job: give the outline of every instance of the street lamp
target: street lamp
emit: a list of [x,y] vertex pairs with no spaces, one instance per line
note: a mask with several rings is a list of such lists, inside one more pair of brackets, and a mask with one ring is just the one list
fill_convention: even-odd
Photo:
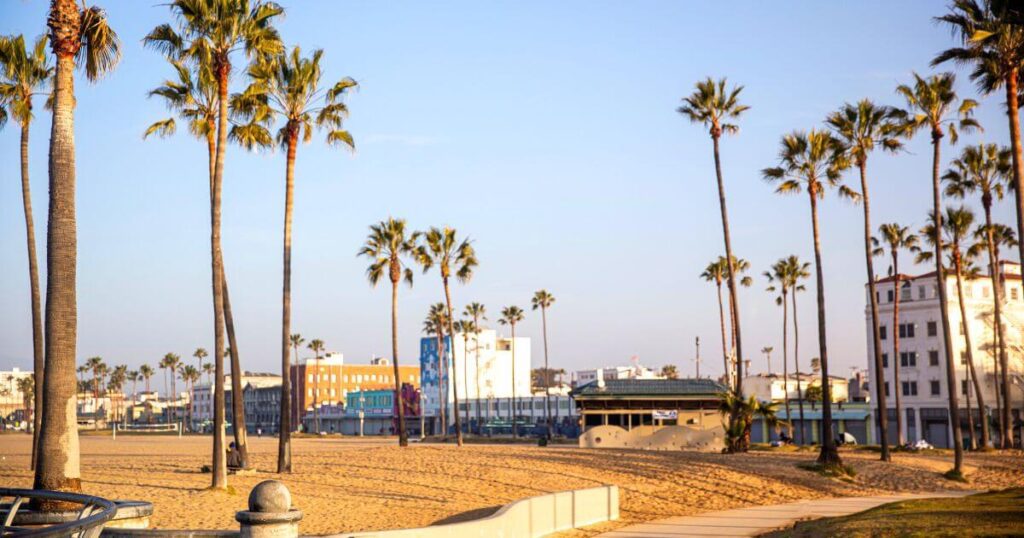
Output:
[[424,394],[420,393],[420,401],[419,410],[421,427],[420,434],[420,438],[422,441],[425,437],[425,413],[427,398]]
[[364,432],[364,412],[365,400],[364,393],[361,389],[359,392],[359,399],[360,407],[358,415],[359,415],[359,436],[363,438]]

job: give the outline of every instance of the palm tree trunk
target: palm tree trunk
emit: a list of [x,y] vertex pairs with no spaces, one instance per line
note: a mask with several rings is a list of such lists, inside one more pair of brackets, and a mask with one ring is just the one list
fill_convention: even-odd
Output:
[[291,280],[291,242],[294,199],[294,167],[298,138],[296,129],[290,129],[288,135],[288,145],[286,163],[286,181],[283,244],[282,324],[281,341],[282,349],[282,381],[280,419],[281,427],[279,435],[278,458],[278,473],[291,472],[291,453],[289,424],[290,418],[290,362]]
[[949,417],[954,443],[954,473],[962,473],[963,455],[963,443],[959,417],[958,391],[955,368],[953,360],[948,307],[946,273],[942,259],[943,249],[941,238],[942,228],[940,168],[940,145],[942,134],[934,130],[932,134],[933,156],[933,168],[932,173],[934,229],[934,260],[936,265],[937,285],[940,307],[941,325],[943,332],[943,338],[947,380]]
[[[894,249],[892,255],[895,278],[893,320],[893,382],[897,429],[897,434],[899,446],[903,446],[906,441],[904,433],[904,420],[901,403],[901,386],[899,374],[900,358],[899,314],[900,296],[900,278],[898,270],[898,252]],[[883,432],[887,429],[887,408],[883,409],[880,405],[880,426]],[[885,422],[883,427],[881,420],[884,416]],[[885,393],[883,385],[880,392]]]
[[799,431],[799,437],[798,444],[804,445],[806,441],[805,436],[804,399],[798,356],[799,352],[799,332],[798,330],[799,324],[797,312],[797,292],[795,288],[791,294],[794,337],[794,365],[797,384],[799,415],[801,427]]
[[223,180],[224,161],[227,143],[228,117],[228,81],[230,73],[230,65],[226,57],[220,57],[216,66],[219,96],[218,126],[217,133],[218,138],[215,163],[214,186],[211,208],[211,234],[212,284],[214,327],[214,360],[215,364],[214,387],[214,414],[212,468],[212,488],[224,490],[227,486],[227,477],[225,435],[224,347],[223,259],[221,249],[221,203]]
[[222,263],[221,272],[223,295],[223,305],[226,331],[229,348],[233,398],[232,403],[233,430],[236,449],[239,454],[239,461],[242,468],[249,468],[247,454],[247,432],[244,409],[244,399],[242,383],[243,372],[240,365],[240,354],[235,334],[230,298],[224,268]]
[[[968,430],[970,439],[969,442],[969,446],[972,451],[977,449],[977,439],[973,419],[973,412],[971,402],[970,387],[965,393]],[[967,384],[970,385],[971,381],[971,373],[969,368],[966,372]]]
[[1002,438],[1003,427],[1002,418],[1002,412],[1003,404],[1001,395],[1000,378],[1000,363],[999,354],[1003,344],[1001,336],[998,332],[994,332],[993,337],[993,352],[992,356],[993,362],[993,376],[995,385],[996,409],[996,420],[1000,434],[1000,448],[1007,448],[1006,439]]
[[480,383],[479,340],[479,327],[477,324],[477,330],[475,334],[475,342],[476,346],[475,353],[475,375],[476,403],[475,407],[476,415],[476,432],[478,436],[481,432],[482,425],[481,418],[481,396]]
[[735,389],[738,395],[742,398],[743,359],[739,309],[738,305],[736,279],[731,243],[725,193],[720,161],[719,136],[712,136],[714,147],[714,156],[719,197],[724,240],[728,269],[728,285],[732,328],[735,335],[736,370]]
[[831,410],[832,400],[828,365],[825,308],[824,283],[817,209],[817,189],[809,189],[811,203],[813,236],[814,242],[817,296],[819,357],[821,366],[822,416],[821,448],[818,461],[821,465],[830,467],[840,465],[841,461],[833,438]]
[[724,373],[727,386],[732,386],[729,359],[727,347],[726,324],[725,326],[724,307],[722,296],[721,281],[716,280],[716,284],[719,310],[721,338]]
[[315,370],[314,379],[316,383],[314,390],[314,400],[313,407],[315,431],[319,436],[321,428],[319,413],[319,394],[321,377],[320,366],[320,353],[318,349],[315,353]]
[[515,363],[515,328],[514,324],[511,324],[512,346],[511,344],[512,358],[511,357],[512,373],[511,377],[512,385],[512,396],[511,400],[512,408],[511,412],[512,422],[512,430],[513,438],[518,437],[518,430],[516,426],[516,406]]
[[788,315],[787,290],[783,289],[782,298],[782,303],[784,315],[783,324],[783,366],[784,374],[783,378],[784,396],[784,407],[786,411],[786,419],[789,423],[789,433],[791,440],[793,436],[792,416],[790,411],[788,365]]
[[29,265],[33,345],[34,393],[34,401],[32,451],[29,469],[34,470],[38,456],[38,440],[42,417],[40,411],[42,407],[44,375],[45,368],[43,348],[41,301],[33,214],[32,209],[28,161],[29,135],[30,124],[26,121],[21,124],[21,142],[20,149],[22,190]]
[[397,278],[392,278],[392,340],[393,362],[395,381],[395,400],[397,409],[399,446],[404,447],[408,446],[408,441],[404,417],[404,403],[401,397],[401,382],[399,369],[398,354],[397,315],[398,302],[397,301],[397,294],[399,282]]
[[544,349],[545,387],[545,416],[547,428],[547,438],[551,440],[553,425],[551,420],[550,397],[550,384],[554,381],[549,367],[548,354],[548,346],[546,326],[546,307],[542,304],[541,308],[542,314],[542,325]]
[[80,23],[79,10],[74,0],[52,0],[48,23],[52,36],[51,43],[57,59],[52,91],[53,105],[49,160],[49,198],[47,240],[47,280],[45,334],[45,360],[42,416],[33,488],[65,491],[81,491],[79,448],[76,406],[75,373],[77,326],[76,275],[77,255],[77,237],[75,204],[74,81],[75,55]]
[[437,392],[438,412],[438,418],[442,428],[441,435],[446,436],[447,432],[447,423],[445,393],[443,382],[445,375],[447,361],[445,356],[444,334],[441,327],[437,327],[436,331],[436,335],[438,355],[437,360],[438,382]]
[[[998,363],[1007,364],[1008,361],[1004,338],[1005,334],[1005,326],[1002,321],[1002,308],[1004,293],[1002,278],[996,253],[991,215],[991,199],[983,197],[983,203],[986,225],[986,244],[988,253],[993,293],[994,321],[993,333],[998,344],[994,347],[996,369],[994,371],[997,415],[999,415],[1001,444],[1004,449],[1012,446],[1006,442],[1007,438],[1005,434],[1000,394],[1001,392],[999,370]],[[983,421],[987,420],[984,410],[982,412]]]
[[[448,318],[448,326],[451,345],[452,349],[451,353],[452,357],[450,376],[450,382],[452,386],[453,400],[454,405],[453,409],[457,446],[463,446],[463,437],[461,429],[461,423],[458,406],[459,406],[458,397],[457,369],[455,363],[455,358],[454,343],[455,339],[454,324],[454,313],[451,300],[449,283],[446,277],[443,282]],[[445,430],[444,434],[447,435],[447,423],[445,422],[444,426]],[[441,405],[445,406],[446,402],[441,401]]]
[[[1019,259],[1024,262],[1024,196],[1021,191],[1024,187],[1024,151],[1022,147],[1018,95],[1018,68],[1011,68],[1006,76],[1005,85],[1007,110],[1012,150],[1013,177],[1017,230]],[[1010,401],[1010,393],[1009,360],[1005,348],[1005,332],[1001,336],[1001,344],[1000,363],[1002,392],[1004,404],[1001,415],[1001,435],[1003,448],[1012,448],[1013,432]]]
[[[875,370],[875,393],[878,401],[881,451],[880,461],[891,461],[887,429],[888,423],[886,397],[884,390],[884,370],[881,356],[882,352],[882,346],[880,336],[877,288],[876,284],[871,243],[871,231],[870,202],[866,172],[866,160],[862,158],[858,164],[860,177],[864,218],[863,222],[864,230],[864,243],[871,312],[871,331]],[[896,421],[901,422],[898,416]],[[900,291],[896,289],[897,296]]]
[[[967,352],[968,376],[973,379],[973,385],[976,395],[976,399],[981,419],[981,434],[982,448],[990,447],[990,437],[989,428],[985,416],[986,407],[981,385],[976,372],[974,364],[973,349],[963,293],[962,278],[962,262],[959,255],[955,255],[957,286],[960,315],[964,330],[965,343]],[[968,390],[967,402],[968,406],[968,422],[971,434],[971,441],[972,449],[977,447],[973,423],[973,415],[970,409],[970,398]],[[954,244],[954,248],[959,252],[959,245]]]
[[466,425],[466,432],[471,433],[472,431],[469,410],[469,397],[468,390],[469,386],[468,379],[468,335],[464,332],[464,343],[466,348],[464,351],[464,365],[463,372],[464,376],[463,383],[466,390],[466,405],[464,413],[464,418]]

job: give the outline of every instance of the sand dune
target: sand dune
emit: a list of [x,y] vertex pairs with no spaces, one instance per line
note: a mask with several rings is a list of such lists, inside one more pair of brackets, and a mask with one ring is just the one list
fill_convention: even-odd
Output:
[[[933,491],[947,489],[985,489],[1024,485],[1021,453],[968,455],[972,484],[951,483],[938,475],[950,466],[941,459],[899,454],[891,466],[876,461],[873,452],[843,452],[858,473],[852,484],[796,469],[795,463],[813,460],[815,453],[752,453],[740,456],[687,452],[655,452],[502,445],[468,445],[460,449],[450,445],[423,444],[400,450],[391,439],[296,439],[294,449],[295,473],[286,476],[270,472],[276,467],[276,438],[251,439],[256,475],[228,477],[234,492],[207,492],[210,477],[198,470],[209,461],[210,437],[121,436],[117,438],[82,436],[84,490],[107,498],[148,500],[155,504],[154,528],[236,528],[234,512],[244,508],[249,490],[258,482],[271,478],[283,480],[291,490],[296,507],[306,513],[300,529],[307,534],[423,526],[486,514],[489,508],[532,495],[609,483],[620,485],[622,521],[568,534],[584,536],[628,523],[755,504],[772,504],[800,499],[897,491]],[[29,488],[32,476],[27,468],[31,439],[22,434],[0,435],[0,484]]]

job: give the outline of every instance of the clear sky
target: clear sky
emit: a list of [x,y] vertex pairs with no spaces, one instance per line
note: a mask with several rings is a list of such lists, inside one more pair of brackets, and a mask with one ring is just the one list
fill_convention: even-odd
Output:
[[[674,110],[698,79],[711,75],[746,85],[740,134],[721,141],[735,252],[751,261],[755,284],[740,293],[745,346],[757,372],[766,369],[759,348],[772,344],[777,368],[781,349],[781,316],[760,275],[776,258],[791,254],[813,261],[807,198],[776,196],[758,171],[775,163],[780,134],[816,126],[841,103],[867,97],[886,104],[902,104],[892,90],[915,70],[930,74],[929,60],[953,40],[930,19],[945,10],[939,1],[785,2],[399,2],[283,1],[288,14],[279,27],[286,44],[325,49],[324,72],[328,81],[351,75],[362,85],[349,101],[356,154],[328,147],[320,134],[298,151],[294,232],[293,329],[359,362],[390,353],[389,291],[369,288],[364,275],[366,261],[355,257],[370,224],[391,215],[406,218],[414,228],[448,224],[473,237],[481,263],[470,285],[454,287],[454,302],[479,301],[487,305],[492,327],[502,305],[527,307],[533,291],[545,287],[558,298],[549,316],[551,365],[570,369],[627,363],[633,354],[650,367],[671,363],[691,373],[694,337],[701,336],[705,373],[722,371],[715,288],[697,277],[709,261],[723,252],[710,140],[705,129],[689,123]],[[167,351],[187,356],[198,346],[212,348],[206,147],[181,133],[168,140],[140,138],[145,127],[168,113],[145,94],[172,73],[162,56],[141,46],[141,37],[171,16],[159,2],[107,0],[100,2],[124,43],[124,58],[114,73],[94,85],[78,78],[76,122],[79,250],[79,357],[102,356],[109,364],[155,364]],[[284,157],[280,152],[262,156],[231,147],[225,165],[223,244],[244,369],[273,370],[279,362]],[[821,209],[831,360],[838,375],[865,363],[864,270],[861,208],[831,197]],[[0,366],[31,366],[30,313],[16,125],[8,124],[0,137]],[[921,135],[900,156],[874,155],[869,165],[875,224],[894,221],[919,227],[930,204],[930,148]],[[431,272],[400,293],[400,361],[415,360],[426,305],[442,298],[439,277]],[[45,263],[48,117],[41,105],[32,129],[31,170],[40,263]],[[7,0],[0,4],[0,34],[42,34],[48,1]],[[987,132],[964,140],[1009,143],[1001,96],[983,99],[979,116]],[[816,351],[812,284],[801,298],[801,355],[804,366]],[[533,337],[534,364],[541,362],[540,315],[528,311],[519,333]],[[977,97],[965,74],[958,83],[962,96]],[[1010,223],[1010,205],[1003,202],[997,216]]]

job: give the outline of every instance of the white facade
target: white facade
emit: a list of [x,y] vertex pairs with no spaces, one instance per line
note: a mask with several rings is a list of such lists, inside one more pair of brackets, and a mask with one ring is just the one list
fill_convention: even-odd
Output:
[[[213,421],[213,393],[211,384],[203,384],[193,388],[194,398],[191,411],[191,417],[194,422]],[[270,386],[279,386],[283,383],[281,376],[267,373],[257,373],[245,372],[242,377],[241,382],[243,389],[248,385],[258,388]],[[232,386],[230,374],[226,374],[224,378],[225,400],[225,408],[229,409],[231,405],[231,392]],[[186,400],[188,395],[183,393]],[[226,412],[230,417],[230,410]]]
[[573,384],[578,387],[594,381],[601,377],[605,380],[622,379],[663,379],[665,378],[653,370],[638,363],[632,366],[617,366],[575,371],[574,376]]
[[33,376],[33,371],[24,371],[14,366],[11,370],[0,371],[0,419],[17,410],[24,409],[24,397],[18,385],[19,380]]
[[[457,384],[460,402],[465,399],[490,400],[509,399],[513,396],[528,398],[531,394],[531,341],[529,337],[505,337],[490,329],[483,329],[479,334],[469,333],[467,339],[460,333],[451,339],[451,349],[445,348],[447,363],[446,371],[448,380],[454,378]],[[428,336],[421,339],[421,385],[426,414],[435,416],[439,409],[437,379],[437,337]],[[454,398],[452,383],[447,383],[447,405],[450,412]],[[515,349],[513,366],[513,344]]]
[[[801,394],[805,394],[809,387],[821,387],[821,374],[801,373],[799,377],[795,374],[790,374],[788,379],[784,379],[781,374],[760,374],[744,377],[743,382],[743,390],[746,396],[755,396],[759,401],[768,402],[781,402],[785,400],[788,392],[788,398],[792,401],[798,400]],[[831,376],[829,385],[831,389],[831,396],[834,403],[844,403],[849,401],[849,384],[848,380],[835,376]]]
[[[952,432],[948,419],[948,395],[940,308],[935,273],[916,276],[900,275],[899,324],[894,325],[895,277],[890,277],[877,282],[883,363],[891,442],[896,443],[895,390],[899,390],[904,414],[904,438],[910,442],[923,438],[937,446],[951,446]],[[988,414],[995,415],[996,403],[995,353],[993,349],[993,293],[990,277],[986,276],[964,281],[964,301],[967,313],[967,327],[972,343],[974,362]],[[1007,340],[1012,386],[1010,391],[1011,409],[1019,409],[1024,398],[1021,331],[1024,320],[1024,301],[1019,264],[1003,262],[1005,289],[1002,311]],[[966,339],[962,325],[955,275],[947,274],[948,313],[960,408],[967,410],[967,384]],[[869,380],[873,385],[875,368],[871,328],[870,303],[867,296],[865,313]],[[977,399],[971,384],[970,398],[975,417],[975,427],[980,434]],[[893,385],[893,368],[898,359],[900,387]],[[899,357],[893,357],[894,336],[899,333]],[[966,426],[966,413],[961,413],[961,419]],[[993,438],[998,428],[992,428]]]

